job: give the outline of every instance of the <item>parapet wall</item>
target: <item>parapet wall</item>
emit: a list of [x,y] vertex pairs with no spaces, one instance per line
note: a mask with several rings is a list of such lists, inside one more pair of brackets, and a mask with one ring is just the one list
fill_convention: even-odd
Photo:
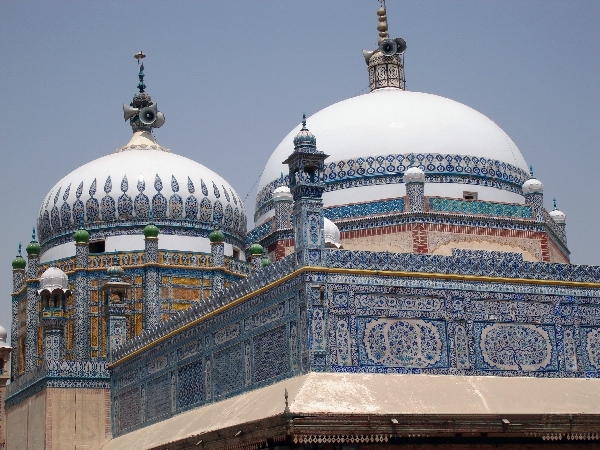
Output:
[[311,267],[298,264],[308,256],[295,254],[258,272],[123,347],[112,364],[113,434],[119,435],[193,408],[308,371],[552,377],[600,377],[600,267],[525,262],[520,255],[473,251],[456,251],[454,257],[443,256],[323,250],[319,261]]

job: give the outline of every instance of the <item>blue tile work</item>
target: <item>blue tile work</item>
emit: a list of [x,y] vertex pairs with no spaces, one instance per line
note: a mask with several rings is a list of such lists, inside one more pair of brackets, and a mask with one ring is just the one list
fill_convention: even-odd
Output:
[[[171,194],[168,199],[160,192],[164,189],[163,180],[156,174],[153,185],[142,180],[138,181],[137,186],[138,193],[133,201],[127,193],[129,185],[126,175],[121,176],[120,189],[113,189],[113,183],[110,176],[104,181],[94,179],[88,188],[81,180],[74,198],[69,196],[71,182],[67,185],[63,195],[61,194],[62,185],[54,192],[49,193],[38,218],[38,233],[42,245],[59,245],[61,236],[70,235],[79,227],[83,226],[89,231],[105,228],[126,227],[144,222],[149,214],[151,205],[153,218],[157,220],[162,219],[175,227],[196,228],[213,227],[213,223],[222,221],[224,207],[232,216],[242,217],[234,225],[234,221],[226,221],[224,231],[240,240],[246,234],[246,221],[243,206],[232,193],[232,198],[226,192],[226,208],[218,200],[213,209],[207,196],[208,192],[202,181],[202,194],[196,191],[188,177],[188,193],[180,195],[179,183],[173,174],[170,180]],[[86,186],[90,197],[84,205],[80,198]],[[94,197],[97,193],[97,182],[104,183],[102,196]],[[215,197],[220,198],[219,188],[213,183]],[[203,214],[198,215],[198,204],[205,206]],[[53,197],[53,205],[48,201]],[[184,217],[184,202],[186,208]]]
[[249,245],[259,242],[271,232],[272,226],[271,221],[268,221],[256,227],[247,234],[246,240],[246,244]]
[[394,212],[404,212],[404,199],[402,198],[392,199],[366,203],[361,203],[327,208],[323,210],[324,216],[333,221],[348,218],[369,216]]
[[445,198],[429,197],[429,207],[431,211],[449,212],[453,212],[472,215],[486,215],[500,217],[523,218],[532,218],[532,212],[531,207],[522,205],[508,204],[480,201],[469,201]]
[[[254,274],[126,344],[118,352],[116,359],[131,355],[112,369],[112,399],[115,417],[128,418],[113,423],[113,434],[119,435],[173,414],[309,371],[558,377],[600,377],[600,267],[525,262],[519,254],[457,250],[453,256],[403,255],[326,249],[322,251],[321,259],[329,270],[324,272],[317,267],[295,272],[307,258],[296,254],[258,270]],[[129,402],[132,389],[139,393],[156,393],[162,388],[160,410],[141,408],[153,414],[140,415],[138,406]],[[405,272],[420,272],[497,277],[502,279],[472,280],[412,275]],[[267,290],[223,310],[224,306],[294,272],[296,273]],[[373,269],[372,274],[330,270],[336,267],[343,269]],[[535,279],[562,280],[563,284],[541,283]],[[169,337],[155,345],[150,345],[158,337],[169,333]],[[381,270],[401,271],[405,274],[379,274]],[[530,282],[511,282],[510,278],[531,278]],[[172,333],[191,321],[197,321],[178,333]],[[218,308],[222,310],[214,315],[206,315]],[[586,282],[595,284],[573,284],[568,282]]]
[[17,378],[7,385],[6,394],[6,408],[19,403],[26,398],[38,392],[45,387],[72,388],[109,389],[109,372],[106,361],[94,361],[90,360],[76,361],[58,360],[60,361],[46,361],[35,370]]
[[[529,174],[521,169],[503,162],[484,158],[457,155],[441,154],[394,154],[337,161],[327,161],[325,168],[326,192],[342,189],[364,186],[387,184],[402,184],[405,170],[413,164],[426,172],[426,183],[460,183],[493,187],[521,194],[522,183],[529,178]],[[272,208],[272,193],[274,189],[282,185],[288,185],[290,179],[286,176],[272,181],[260,190],[257,195],[255,220],[264,214]]]
[[[166,414],[170,415],[213,400],[218,400],[241,392],[248,387],[257,387],[299,373],[300,368],[289,338],[295,336],[296,348],[298,339],[296,325],[300,317],[300,295],[298,291],[299,279],[293,279],[264,295],[250,300],[173,337],[146,353],[114,368],[112,375],[113,385],[112,392],[115,420],[112,425],[115,433],[121,433],[158,420]],[[165,399],[168,392],[173,392],[170,402],[160,401],[159,405],[148,403],[145,409],[148,413],[142,417],[136,405],[129,403],[132,388]],[[199,305],[191,309],[204,310],[208,305]],[[223,296],[231,292],[230,288],[225,290]],[[132,415],[138,418],[134,421],[128,418]]]

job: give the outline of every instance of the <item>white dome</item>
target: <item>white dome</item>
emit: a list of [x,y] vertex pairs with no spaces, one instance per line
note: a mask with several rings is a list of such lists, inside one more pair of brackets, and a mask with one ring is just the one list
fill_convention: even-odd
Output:
[[293,197],[290,190],[288,186],[278,186],[273,192],[273,200],[275,201],[286,200],[288,201],[293,200]]
[[522,187],[523,193],[524,194],[539,193],[543,193],[543,184],[540,180],[533,178],[526,180]]
[[559,224],[565,224],[566,222],[566,214],[558,209],[555,209],[549,212],[550,215],[555,222]]
[[[308,119],[307,126],[316,137],[319,149],[331,156],[325,161],[327,190],[324,196],[325,206],[395,197],[403,195],[395,185],[402,182],[402,176],[413,158],[415,164],[426,171],[428,182],[444,184],[446,193],[450,184],[471,184],[465,190],[480,190],[496,193],[488,196],[490,200],[511,202],[522,201],[521,185],[527,177],[528,165],[515,144],[505,132],[486,116],[463,104],[436,95],[386,88],[339,102],[316,113]],[[269,211],[272,190],[282,182],[280,173],[287,173],[287,167],[281,163],[293,152],[293,139],[301,129],[298,125],[281,142],[268,160],[258,187],[256,218],[258,222]],[[365,192],[375,185],[388,185],[385,189],[372,189],[372,195]],[[348,190],[353,191],[345,195],[333,191]],[[355,195],[357,186],[362,189],[361,195]]]
[[64,291],[68,291],[68,277],[65,272],[60,269],[56,267],[50,267],[44,271],[40,278],[40,284],[38,292],[46,290],[51,292],[57,289],[60,289]]
[[41,244],[51,247],[72,240],[71,233],[82,225],[90,231],[99,230],[106,234],[108,228],[116,234],[141,233],[141,227],[151,219],[168,233],[177,234],[174,230],[182,227],[195,232],[200,229],[212,230],[217,223],[223,230],[241,242],[245,236],[246,220],[243,204],[238,195],[228,182],[211,170],[193,160],[172,153],[158,145],[149,133],[136,132],[128,144],[116,152],[94,160],[73,171],[58,182],[45,197],[40,210],[38,228]]
[[325,244],[331,244],[337,248],[341,248],[341,236],[340,231],[336,224],[329,219],[324,216],[324,236]]
[[426,178],[425,172],[421,169],[417,167],[409,167],[405,172],[403,178],[403,183],[413,183],[417,182],[424,183]]

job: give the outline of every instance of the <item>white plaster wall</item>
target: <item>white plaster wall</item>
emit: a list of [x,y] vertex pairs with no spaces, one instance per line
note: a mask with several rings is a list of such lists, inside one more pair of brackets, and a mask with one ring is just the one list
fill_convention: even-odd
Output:
[[[204,237],[196,237],[173,235],[159,234],[159,249],[164,250],[200,252],[211,253],[210,241]],[[140,234],[138,235],[128,235],[112,236],[105,239],[105,251],[110,252],[133,251],[143,250],[145,246],[144,236]],[[51,248],[40,255],[40,262],[45,263],[56,260],[75,256],[75,242],[69,242]],[[233,246],[225,242],[224,251],[225,255],[230,257],[233,256]],[[240,259],[244,260],[244,253],[240,250]]]

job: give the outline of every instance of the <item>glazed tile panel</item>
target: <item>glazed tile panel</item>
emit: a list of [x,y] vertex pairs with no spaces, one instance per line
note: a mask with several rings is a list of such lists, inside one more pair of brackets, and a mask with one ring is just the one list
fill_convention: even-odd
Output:
[[[507,163],[490,159],[468,156],[430,153],[428,154],[392,154],[384,156],[357,158],[346,160],[327,162],[325,168],[326,192],[348,188],[381,184],[402,183],[403,173],[413,164],[426,172],[426,183],[460,183],[493,187],[521,194],[522,183],[529,178],[527,173],[520,169]],[[267,212],[272,206],[272,191],[281,185],[288,185],[288,177],[281,177],[266,185],[257,195],[255,220]]]
[[[246,229],[246,220],[242,203],[232,189],[223,185],[219,186],[212,182],[210,194],[203,179],[199,179],[201,189],[197,189],[198,178],[195,182],[189,177],[185,180],[179,180],[172,174],[169,180],[164,180],[157,174],[150,180],[139,179],[135,185],[130,182],[125,174],[116,185],[110,175],[105,180],[95,179],[87,186],[82,180],[74,190],[70,182],[66,187],[58,186],[54,192],[50,192],[42,206],[38,219],[38,232],[42,245],[51,241],[56,244],[62,243],[59,237],[70,234],[81,225],[91,230],[98,228],[105,229],[112,226],[135,226],[153,220],[174,226],[189,228],[202,224],[211,230],[217,225],[237,237],[244,236]],[[184,188],[179,187],[182,181]]]
[[[138,353],[114,367],[112,376],[113,432],[117,435],[198,406],[228,397],[308,371],[383,373],[423,373],[445,375],[474,375],[556,377],[600,377],[600,288],[592,284],[570,286],[536,282],[513,283],[507,278],[481,281],[420,277],[416,274],[382,276],[378,271],[387,269],[420,272],[451,272],[499,277],[529,277],[536,274],[543,279],[600,281],[599,268],[568,265],[524,262],[519,255],[474,251],[457,251],[454,257],[435,257],[428,255],[412,259],[393,254],[326,250],[321,256],[332,267],[359,269],[374,268],[373,273],[306,271],[214,315],[207,314],[294,271],[306,255],[294,255],[256,272],[250,277],[158,327],[153,335],[142,336],[121,348],[118,359],[140,348]],[[172,333],[192,319],[207,318],[178,333]],[[133,389],[142,400],[141,406],[129,401]],[[167,339],[153,346],[153,338],[172,332]],[[563,277],[551,278],[558,265],[565,269]]]
[[428,199],[429,205],[429,209],[433,211],[459,213],[473,215],[486,215],[500,217],[525,218],[532,218],[532,209],[528,206],[480,201],[468,201],[444,198],[432,197]]
[[333,221],[343,219],[357,217],[362,217],[395,212],[404,212],[404,198],[398,198],[396,199],[384,200],[380,201],[348,205],[328,208],[324,209],[323,212],[324,216]]

